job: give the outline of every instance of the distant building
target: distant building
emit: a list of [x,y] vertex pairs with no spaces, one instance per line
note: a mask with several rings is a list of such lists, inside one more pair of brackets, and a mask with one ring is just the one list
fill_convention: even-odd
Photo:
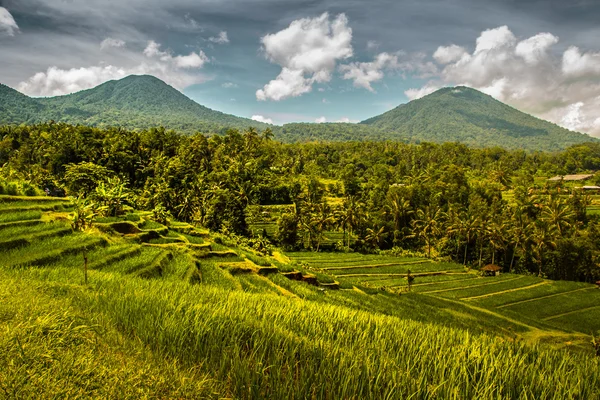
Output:
[[593,174],[572,174],[574,175],[570,175],[556,176],[549,179],[547,180],[551,181],[584,181],[594,176]]

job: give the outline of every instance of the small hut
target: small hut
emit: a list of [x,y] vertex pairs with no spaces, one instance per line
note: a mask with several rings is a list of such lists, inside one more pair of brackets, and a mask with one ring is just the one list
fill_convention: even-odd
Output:
[[486,276],[499,276],[502,269],[501,267],[493,264],[489,264],[480,269],[481,270],[483,275]]
[[600,280],[596,282],[597,287],[600,289]]

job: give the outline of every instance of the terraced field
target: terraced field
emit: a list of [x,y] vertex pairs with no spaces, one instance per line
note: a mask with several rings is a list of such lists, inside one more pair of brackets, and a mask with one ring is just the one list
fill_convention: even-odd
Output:
[[600,290],[593,285],[584,283],[546,280],[531,276],[504,274],[494,277],[483,277],[476,271],[466,271],[463,266],[451,263],[439,263],[424,259],[379,256],[354,254],[297,252],[286,254],[295,262],[315,270],[332,274],[339,281],[342,288],[351,289],[376,289],[394,292],[408,292],[407,276],[409,269],[414,279],[410,289],[412,295],[425,296],[443,301],[459,302],[472,309],[486,310],[501,318],[506,318],[525,325],[534,330],[541,329],[552,331],[558,335],[567,334],[590,334],[600,331]]
[[[230,289],[331,302],[351,307],[393,315],[419,307],[425,310],[421,316],[412,312],[410,318],[428,320],[447,321],[474,329],[485,329],[485,323],[473,324],[472,316],[485,312],[495,329],[503,330],[508,322],[513,331],[544,328],[566,333],[588,334],[600,330],[600,291],[588,284],[569,282],[553,282],[530,276],[504,274],[497,277],[482,277],[458,264],[437,262],[423,258],[365,255],[355,253],[299,252],[265,257],[214,241],[208,231],[175,221],[168,227],[151,220],[148,213],[131,214],[118,218],[101,218],[95,234],[72,232],[67,216],[71,206],[67,199],[39,197],[0,196],[0,265],[10,268],[36,267],[41,268],[83,269],[85,257],[90,274],[100,273],[126,275],[146,279],[181,280],[194,284],[213,285]],[[409,294],[407,276],[409,272],[414,277]],[[457,302],[462,303],[463,311],[457,314]],[[343,288],[339,291],[323,290]]]

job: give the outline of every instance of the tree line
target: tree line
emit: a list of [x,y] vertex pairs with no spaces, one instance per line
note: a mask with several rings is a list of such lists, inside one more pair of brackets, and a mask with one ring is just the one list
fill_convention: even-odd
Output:
[[537,274],[551,278],[590,281],[600,280],[600,236],[598,232],[598,217],[586,212],[593,198],[563,182],[549,182],[544,178],[553,175],[600,170],[600,145],[593,143],[578,145],[559,153],[509,151],[501,148],[473,149],[457,143],[434,144],[430,143],[361,142],[284,144],[274,141],[270,130],[229,130],[223,136],[197,134],[186,137],[161,128],[137,131],[114,128],[102,129],[51,122],[38,125],[0,128],[0,174],[4,179],[25,181],[55,195],[99,198],[110,212],[118,213],[120,204],[153,211],[164,219],[165,213],[181,220],[197,223],[214,230],[246,237],[251,236],[248,221],[249,205],[289,204],[277,220],[278,231],[270,240],[283,247],[321,251],[327,231],[339,231],[343,236],[335,248],[342,251],[406,251],[419,252],[429,257],[448,258],[472,267],[496,263],[508,271]]

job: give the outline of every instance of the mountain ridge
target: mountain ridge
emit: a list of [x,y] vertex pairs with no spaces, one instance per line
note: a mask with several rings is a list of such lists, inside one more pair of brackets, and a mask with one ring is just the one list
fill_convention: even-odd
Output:
[[118,126],[130,129],[141,129],[159,126],[189,134],[199,131],[209,133],[222,133],[228,128],[244,128],[253,127],[263,129],[268,128],[268,124],[216,111],[199,104],[168,84],[151,75],[131,75],[124,78],[105,82],[93,88],[61,96],[36,98],[27,96],[4,85],[0,93],[0,98],[4,104],[17,100],[24,112],[20,113],[7,107],[0,107],[0,123],[7,124],[36,123],[51,120],[62,122],[103,127],[110,126]]
[[584,134],[571,131],[523,112],[474,89],[463,86],[443,88],[419,99],[402,104],[384,113],[355,124],[343,124],[293,123],[275,126],[210,109],[196,102],[163,81],[151,75],[132,75],[118,80],[108,81],[93,88],[66,95],[51,97],[30,97],[0,83],[0,124],[28,124],[53,121],[102,127],[115,126],[131,129],[144,129],[160,126],[186,134],[197,132],[223,134],[230,128],[245,129],[252,127],[259,129],[272,128],[276,138],[284,142],[333,141],[399,141],[411,143],[430,142],[459,142],[475,147],[500,147],[533,151],[558,151],[577,144],[599,140]]
[[586,134],[572,131],[519,110],[475,89],[463,86],[443,88],[426,96],[401,105],[380,115],[364,120],[360,124],[392,132],[409,140],[444,142],[449,137],[456,141],[478,147],[496,145],[512,148],[532,147],[537,143],[540,150],[559,150],[579,143],[598,140]]

